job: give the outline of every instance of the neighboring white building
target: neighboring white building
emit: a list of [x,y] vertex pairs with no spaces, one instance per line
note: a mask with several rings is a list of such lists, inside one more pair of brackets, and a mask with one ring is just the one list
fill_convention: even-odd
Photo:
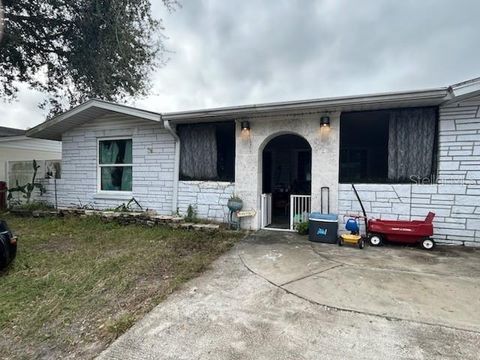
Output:
[[356,184],[369,216],[393,219],[423,219],[430,209],[436,213],[434,238],[439,241],[462,243],[467,245],[480,244],[480,93],[476,80],[456,86],[423,90],[241,106],[160,114],[96,100],[91,100],[28,131],[26,136],[63,142],[63,160],[62,179],[57,181],[59,207],[88,203],[97,208],[113,207],[133,197],[145,208],[155,209],[163,215],[178,211],[184,213],[189,205],[196,206],[200,217],[225,222],[228,215],[227,200],[234,193],[243,199],[245,210],[256,210],[256,215],[242,220],[242,226],[251,229],[266,227],[287,228],[306,211],[324,211],[341,215],[361,210],[351,189],[351,182]]
[[[62,150],[61,142],[41,139],[30,138],[25,136],[25,130],[4,127],[0,127],[0,181],[9,182],[9,161],[11,166],[15,162],[30,162],[34,160],[40,161],[45,160],[61,160]],[[16,184],[8,184],[12,186]]]

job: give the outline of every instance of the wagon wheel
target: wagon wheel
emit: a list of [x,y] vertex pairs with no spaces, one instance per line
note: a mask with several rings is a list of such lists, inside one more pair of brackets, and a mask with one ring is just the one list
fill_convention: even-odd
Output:
[[369,237],[369,243],[373,246],[379,246],[383,245],[383,238],[381,235],[377,234],[370,234]]
[[340,237],[338,240],[338,246],[343,246],[343,239]]
[[359,249],[363,249],[365,246],[365,240],[362,238],[361,238],[358,243],[358,245]]
[[431,250],[435,247],[435,243],[433,239],[429,238],[426,238],[422,240],[420,244],[421,247],[426,250]]

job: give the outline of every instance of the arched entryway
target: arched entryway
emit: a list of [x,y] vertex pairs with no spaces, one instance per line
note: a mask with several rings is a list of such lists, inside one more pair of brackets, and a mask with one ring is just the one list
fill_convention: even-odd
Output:
[[306,220],[305,218],[310,210],[312,152],[310,144],[302,136],[291,134],[285,134],[274,137],[263,147],[262,160],[262,227],[278,229],[293,229],[297,222]]

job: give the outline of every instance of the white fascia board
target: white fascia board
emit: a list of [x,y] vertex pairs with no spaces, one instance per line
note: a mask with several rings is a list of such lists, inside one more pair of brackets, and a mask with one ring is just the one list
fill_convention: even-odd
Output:
[[31,138],[24,136],[18,137],[11,137],[4,139],[0,139],[0,148],[17,149],[27,150],[40,151],[54,152],[61,153],[62,149],[62,143],[59,141]]
[[457,103],[461,101],[467,100],[474,97],[480,96],[480,89],[476,89],[478,90],[474,90],[464,93],[460,94],[459,95],[455,89],[456,96],[449,100],[444,102],[439,106],[441,107],[448,106]]
[[70,110],[34,127],[34,128],[27,130],[26,135],[28,137],[36,137],[36,135],[44,130],[62,122],[67,119],[71,118],[80,113],[94,107],[96,108],[132,116],[162,123],[161,121],[160,114],[135,108],[123,105],[116,104],[96,99],[92,99]]
[[438,104],[451,98],[452,94],[449,88],[442,88],[404,92],[386,93],[329,98],[307,100],[283,102],[258,104],[239,106],[216,108],[201,110],[174,112],[162,114],[162,119],[173,121],[187,119],[199,119],[207,117],[228,116],[259,112],[299,110],[315,108],[341,108],[343,107],[370,104],[380,105],[391,104],[407,101],[412,101],[431,100]]
[[128,106],[116,104],[98,100],[91,100],[95,103],[91,106],[93,106],[107,110],[120,113],[153,121],[161,122],[160,114],[158,113],[148,111]]

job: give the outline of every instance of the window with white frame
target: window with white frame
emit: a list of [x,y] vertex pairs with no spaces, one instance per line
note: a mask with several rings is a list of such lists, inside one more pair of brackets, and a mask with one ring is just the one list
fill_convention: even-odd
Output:
[[99,191],[132,191],[132,139],[121,138],[123,139],[99,139],[98,144],[98,169]]

